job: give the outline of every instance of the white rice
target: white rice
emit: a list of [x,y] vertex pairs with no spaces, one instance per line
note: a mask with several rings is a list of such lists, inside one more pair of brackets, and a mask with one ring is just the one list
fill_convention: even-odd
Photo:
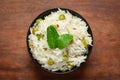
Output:
[[[34,28],[30,28],[30,32],[31,32],[29,36],[29,44],[33,45],[32,46],[31,51],[33,56],[42,66],[43,67],[49,70],[54,71],[62,70],[63,71],[67,70],[71,70],[71,67],[68,66],[68,63],[72,63],[74,67],[75,66],[80,66],[80,65],[83,61],[84,63],[87,56],[83,55],[87,52],[87,47],[86,49],[83,43],[82,42],[83,37],[89,43],[87,44],[92,46],[92,40],[91,35],[87,32],[88,28],[89,27],[85,25],[87,24],[81,19],[77,17],[72,15],[69,11],[66,12],[60,9],[58,11],[54,12],[53,11],[50,15],[46,16],[44,20],[43,20],[36,26],[36,22],[33,27],[36,27],[38,28],[38,32],[37,30],[34,35],[32,32],[32,29]],[[68,33],[73,35],[73,42],[65,48],[61,50],[62,49],[55,48],[57,49],[53,49],[49,48],[47,41],[47,27],[51,25],[56,25],[56,24],[60,26],[57,28],[57,32],[60,34],[63,34]],[[60,21],[59,19],[58,21],[58,16],[62,14],[64,14],[66,18],[67,19]],[[40,33],[44,34],[44,37],[42,39],[38,40],[36,36],[36,34],[38,34]],[[63,58],[63,53],[67,53],[68,55],[68,61],[64,61]],[[49,65],[47,61],[49,60],[47,59],[51,59],[55,62],[54,63],[53,65]],[[44,50],[44,48],[47,48],[47,50]]]

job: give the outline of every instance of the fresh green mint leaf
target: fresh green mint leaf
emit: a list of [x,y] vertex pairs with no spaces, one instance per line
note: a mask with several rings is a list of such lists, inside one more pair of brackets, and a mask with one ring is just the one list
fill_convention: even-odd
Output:
[[65,34],[59,35],[57,31],[56,30],[53,25],[50,25],[47,29],[47,41],[50,48],[53,49],[57,48],[62,49],[66,47],[70,44],[73,39],[73,35],[69,34]]
[[59,35],[55,28],[53,27],[55,26],[50,25],[47,29],[47,41],[50,48],[52,49],[56,48],[57,44],[55,43],[57,43],[57,39],[59,36]]
[[57,42],[57,46],[59,49],[63,49],[64,48],[68,45],[69,45],[73,38],[74,37],[70,34],[63,34],[59,36]]

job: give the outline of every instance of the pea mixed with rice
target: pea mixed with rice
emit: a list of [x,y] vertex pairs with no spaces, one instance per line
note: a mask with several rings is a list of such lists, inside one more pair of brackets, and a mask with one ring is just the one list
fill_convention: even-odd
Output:
[[52,71],[59,71],[57,70],[63,71],[70,70],[75,66],[79,67],[81,63],[84,62],[87,57],[85,54],[86,53],[88,49],[88,45],[91,45],[92,47],[92,39],[91,35],[87,32],[88,28],[88,27],[85,22],[81,19],[75,16],[74,16],[68,11],[64,12],[66,11],[60,9],[59,10],[55,12],[51,12],[51,14],[50,14],[43,19],[41,18],[37,19],[33,26],[30,29],[30,34],[28,37],[29,47],[33,57],[45,68]]

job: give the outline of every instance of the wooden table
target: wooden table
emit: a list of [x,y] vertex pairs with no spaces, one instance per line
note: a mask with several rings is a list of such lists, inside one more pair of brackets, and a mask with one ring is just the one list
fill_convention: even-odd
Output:
[[[120,0],[0,0],[0,80],[120,80],[120,28]],[[68,74],[62,75],[53,74],[46,72],[38,67],[32,60],[30,56],[28,54],[26,43],[26,37],[29,26],[35,17],[42,12],[46,10],[55,7],[62,7],[71,9],[79,13],[87,20],[90,25],[93,32],[94,40],[94,46],[91,54],[87,62],[84,64],[77,70],[73,72]]]

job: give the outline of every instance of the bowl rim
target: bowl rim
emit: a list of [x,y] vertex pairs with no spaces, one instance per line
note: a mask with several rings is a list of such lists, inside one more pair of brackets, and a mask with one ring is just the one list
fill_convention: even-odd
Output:
[[[66,11],[64,12],[68,11],[73,15],[78,17],[82,19],[86,24],[87,27],[88,25],[88,33],[91,34],[92,40],[92,45],[95,45],[93,43],[94,41],[92,31],[90,26],[86,20],[87,19],[83,18],[84,17],[80,14],[70,9],[66,8],[51,8],[53,9],[49,9],[45,11],[44,11],[41,13],[35,18],[34,19],[30,25],[28,29],[26,39],[27,49],[30,56],[34,62],[35,63],[42,69],[46,71],[47,72],[58,74],[63,74],[70,73],[74,71],[79,68],[80,68],[80,67],[83,63],[87,63],[85,62],[81,63],[79,67],[74,66],[76,67],[74,67],[70,70],[68,70],[64,72],[60,71],[62,72],[56,71],[52,71],[45,68],[41,66],[41,64],[32,56],[32,52],[30,50],[29,46],[28,37],[30,33],[30,28],[33,27],[34,24],[37,19],[40,18],[44,19],[44,17],[50,14],[52,13],[50,12],[55,12],[59,10],[60,9]],[[91,53],[93,46],[90,46],[89,44],[88,48],[88,52],[87,52],[84,54],[88,56],[87,57],[86,62],[89,57]]]

